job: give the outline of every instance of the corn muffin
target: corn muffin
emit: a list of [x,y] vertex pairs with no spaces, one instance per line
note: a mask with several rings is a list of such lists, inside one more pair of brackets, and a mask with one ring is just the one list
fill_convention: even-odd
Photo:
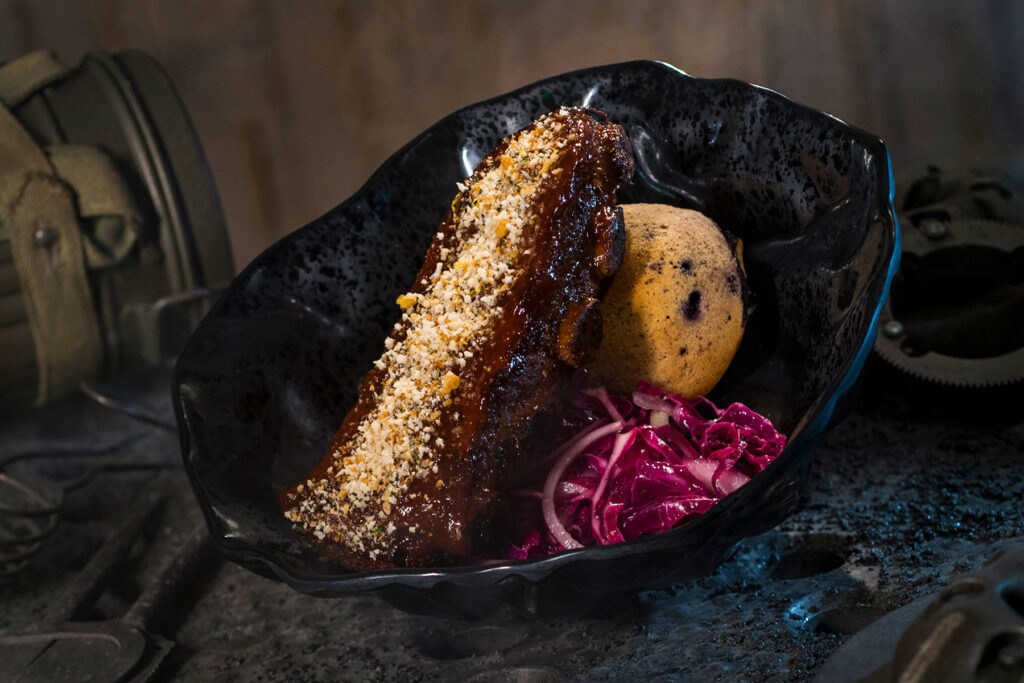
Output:
[[658,204],[622,204],[626,228],[626,250],[624,262],[602,300],[603,340],[591,371],[610,391],[631,392],[640,380],[653,382],[670,391],[691,397],[708,394],[726,371],[739,346],[745,325],[744,278],[741,262],[726,236],[710,218],[696,211]]

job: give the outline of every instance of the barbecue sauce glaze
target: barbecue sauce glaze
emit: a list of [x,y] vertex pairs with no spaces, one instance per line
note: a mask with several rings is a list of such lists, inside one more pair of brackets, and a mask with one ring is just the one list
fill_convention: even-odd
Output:
[[[495,546],[496,519],[509,481],[551,449],[560,394],[575,369],[590,360],[600,342],[601,323],[598,299],[602,283],[614,274],[623,258],[625,235],[621,212],[616,205],[615,190],[632,177],[633,160],[625,132],[596,110],[562,108],[560,138],[565,142],[549,172],[537,185],[521,235],[527,248],[515,259],[515,278],[497,302],[502,312],[490,323],[470,362],[460,371],[460,384],[433,426],[445,446],[436,450],[436,472],[410,481],[394,504],[372,501],[370,510],[382,518],[374,553],[356,549],[327,534],[320,545],[329,558],[352,570],[452,565],[485,555]],[[375,407],[388,371],[375,366],[363,379],[355,405],[344,419],[326,456],[304,482],[335,477],[339,454],[344,454],[363,420]],[[409,294],[424,293],[429,276],[440,267],[449,268],[458,250],[456,228],[469,199],[464,191],[457,197],[428,250]],[[500,164],[511,137],[481,161],[466,187]],[[281,511],[293,510],[310,492],[301,482],[280,495]],[[332,510],[334,529],[368,513],[367,508],[347,516]],[[398,328],[390,335],[397,343],[408,331]],[[310,526],[298,524],[297,529],[309,535]]]

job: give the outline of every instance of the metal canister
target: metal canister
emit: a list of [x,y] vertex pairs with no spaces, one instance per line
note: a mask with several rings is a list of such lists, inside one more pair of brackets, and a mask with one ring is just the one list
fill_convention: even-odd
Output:
[[90,53],[73,69],[40,50],[0,66],[0,404],[40,404],[73,390],[79,382],[142,364],[159,364],[171,360],[218,292],[233,276],[232,257],[217,192],[197,135],[169,77],[152,57],[142,52]]

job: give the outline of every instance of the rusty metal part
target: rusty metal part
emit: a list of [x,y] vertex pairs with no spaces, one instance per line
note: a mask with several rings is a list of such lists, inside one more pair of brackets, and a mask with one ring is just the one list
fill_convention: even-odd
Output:
[[974,681],[980,683],[1018,683],[1024,680],[1024,544],[1019,542],[1002,548],[979,569],[956,578],[938,593],[918,599],[890,613],[853,637],[827,661],[817,674],[815,683],[946,683]]
[[890,298],[881,312],[880,329],[874,348],[881,358],[904,373],[925,381],[949,386],[981,388],[1014,384],[1024,379],[1024,261],[1024,227],[1007,222],[970,219],[945,220],[931,216],[905,226],[901,270]]
[[906,683],[977,681],[1010,683],[1024,680],[1024,545],[1018,545],[1001,550],[980,569],[955,580],[945,588],[904,633],[897,646],[892,665],[891,680]]
[[[200,525],[178,543],[179,551],[164,566],[121,619],[98,622],[62,622],[45,632],[0,636],[0,673],[6,681],[9,675],[12,680],[79,680],[144,681],[150,679],[173,646],[174,642],[152,631],[169,607],[175,606],[207,563],[217,557],[204,524]],[[94,599],[102,582],[110,573],[106,566],[97,574],[94,589],[84,599]],[[131,523],[112,542],[123,547],[138,524]],[[72,601],[71,609],[77,613],[81,605]]]

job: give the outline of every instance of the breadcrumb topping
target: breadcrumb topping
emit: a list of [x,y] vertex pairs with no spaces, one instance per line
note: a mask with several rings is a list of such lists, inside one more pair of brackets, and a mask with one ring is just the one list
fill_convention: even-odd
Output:
[[[385,343],[385,352],[374,364],[383,375],[373,410],[361,422],[352,441],[333,452],[327,478],[309,479],[295,489],[303,494],[297,505],[284,512],[290,520],[312,532],[319,539],[329,538],[375,559],[397,531],[394,523],[384,521],[412,481],[436,474],[438,454],[445,448],[444,440],[438,435],[440,423],[452,421],[453,399],[465,385],[461,374],[490,325],[504,312],[498,303],[520,274],[515,265],[518,257],[526,253],[523,235],[539,183],[561,170],[553,168],[566,144],[563,122],[569,110],[562,108],[537,120],[531,127],[511,137],[498,163],[460,183],[452,207],[456,222],[450,240],[438,231],[432,248],[439,247],[440,258],[433,273],[419,283],[421,291],[402,294],[395,301],[404,313]],[[441,491],[446,483],[439,478],[434,488]],[[416,526],[410,526],[405,533],[416,533]]]

